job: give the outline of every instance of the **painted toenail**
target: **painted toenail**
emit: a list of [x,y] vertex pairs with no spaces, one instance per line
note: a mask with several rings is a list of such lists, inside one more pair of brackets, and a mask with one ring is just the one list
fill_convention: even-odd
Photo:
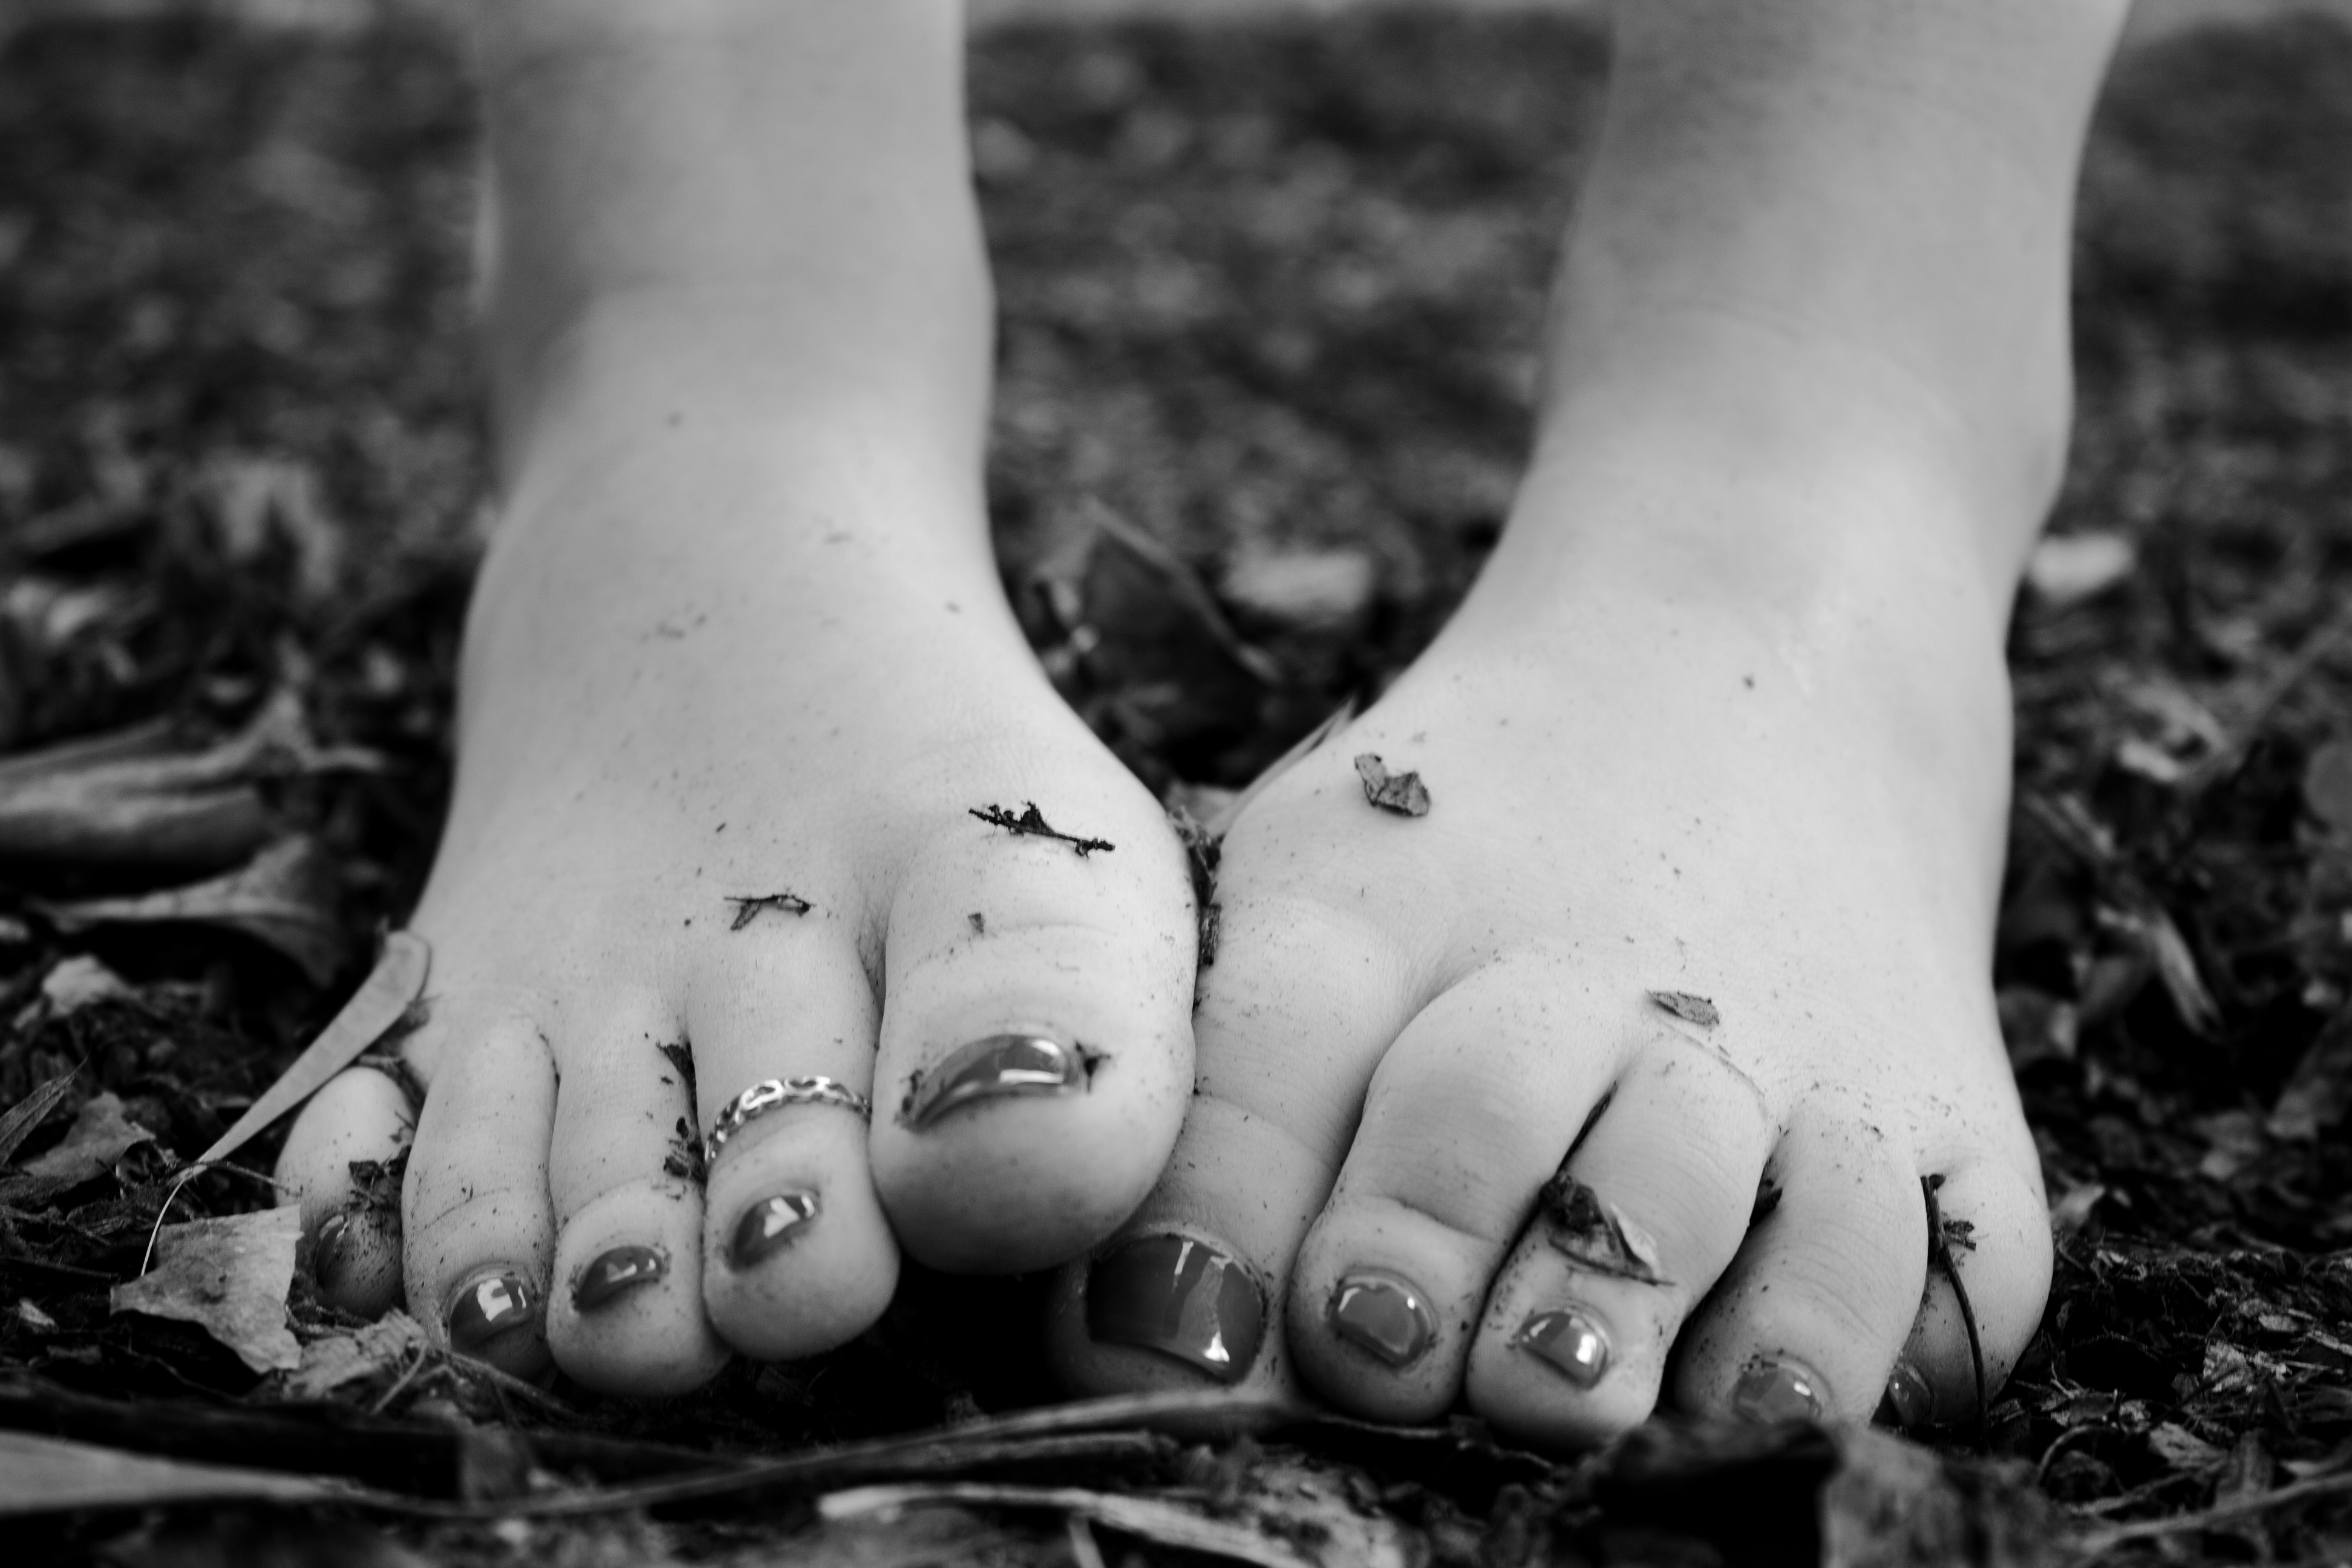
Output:
[[1733,1391],[1732,1408],[1742,1418],[1760,1424],[1822,1420],[1825,1410],[1820,1377],[1801,1363],[1781,1357],[1758,1356],[1746,1364]]
[[1582,1390],[1593,1387],[1607,1371],[1612,1352],[1608,1336],[1597,1322],[1581,1312],[1571,1310],[1549,1310],[1531,1315],[1521,1326],[1513,1342]]
[[799,1238],[802,1229],[817,1216],[820,1205],[816,1193],[795,1191],[775,1194],[745,1209],[736,1226],[729,1254],[730,1264],[739,1271],[755,1267]]
[[516,1333],[539,1331],[541,1317],[541,1302],[530,1284],[517,1274],[501,1272],[482,1276],[462,1289],[447,1317],[450,1348],[461,1353],[479,1357],[495,1342]]
[[583,1271],[573,1289],[573,1307],[583,1314],[599,1310],[632,1289],[659,1281],[668,1271],[667,1255],[658,1247],[627,1245],[612,1248],[597,1256]]
[[1087,1289],[1087,1330],[1095,1342],[1150,1350],[1194,1365],[1223,1383],[1236,1383],[1246,1373],[1261,1344],[1265,1298],[1240,1262],[1208,1244],[1180,1236],[1155,1236],[1129,1241],[1097,1260],[1089,1273]]
[[1909,1431],[1927,1425],[1933,1414],[1934,1394],[1921,1371],[1906,1357],[1899,1358],[1891,1373],[1876,1418],[1881,1424],[1891,1426],[1899,1430]]
[[1328,1314],[1335,1333],[1395,1368],[1406,1367],[1425,1354],[1433,1338],[1433,1323],[1417,1289],[1402,1278],[1382,1272],[1367,1270],[1342,1276],[1329,1302]]
[[331,1215],[321,1223],[314,1237],[311,1258],[312,1277],[320,1289],[331,1293],[336,1287],[344,1263],[344,1243],[349,1223],[347,1215],[340,1212]]
[[1082,1074],[1076,1051],[1048,1037],[1010,1033],[987,1037],[961,1047],[933,1068],[912,1078],[901,1110],[901,1121],[917,1131],[925,1130],[959,1107],[987,1099],[1066,1093],[1079,1085]]

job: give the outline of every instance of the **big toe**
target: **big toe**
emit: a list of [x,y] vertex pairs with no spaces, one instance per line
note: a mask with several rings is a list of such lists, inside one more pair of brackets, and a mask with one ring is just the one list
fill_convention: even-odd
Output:
[[872,1152],[874,1178],[901,1245],[922,1262],[958,1272],[1013,1272],[1061,1263],[1102,1239],[1133,1211],[1160,1173],[1182,1120],[1193,1069],[1191,1012],[1196,928],[1184,851],[1157,805],[1114,762],[1076,747],[1034,800],[977,802],[910,854],[889,910]]

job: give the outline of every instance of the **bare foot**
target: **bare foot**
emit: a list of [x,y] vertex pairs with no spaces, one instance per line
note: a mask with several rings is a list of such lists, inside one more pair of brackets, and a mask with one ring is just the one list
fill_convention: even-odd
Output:
[[[467,626],[456,798],[414,926],[435,954],[428,1021],[399,1047],[425,1091],[420,1115],[390,1076],[360,1068],[323,1093],[295,1130],[279,1167],[309,1216],[329,1298],[367,1310],[397,1298],[450,1345],[529,1375],[554,1363],[591,1386],[642,1394],[692,1388],[727,1356],[796,1357],[857,1334],[888,1304],[902,1250],[950,1270],[1035,1269],[1082,1253],[1129,1214],[1162,1169],[1190,1085],[1194,918],[1188,866],[1157,805],[1052,692],[1001,596],[980,493],[989,304],[961,151],[959,26],[950,7],[894,2],[851,8],[515,6],[487,25],[495,168],[501,183],[490,300],[508,501]],[[392,1157],[415,1123],[400,1217],[352,1202],[351,1161]],[[693,1146],[740,1090],[813,1076],[727,1139],[702,1181]]]
[[[1063,1279],[1050,1343],[1066,1377],[1089,1391],[1195,1382],[1310,1388],[1349,1412],[1426,1421],[1460,1401],[1519,1436],[1557,1446],[1599,1442],[1665,1405],[1755,1418],[1954,1420],[2006,1374],[2039,1321],[2052,1259],[2038,1163],[2008,1070],[1989,984],[2011,766],[2002,629],[2019,566],[2054,486],[2067,424],[2064,261],[2075,153],[2118,8],[1651,0],[1621,9],[1611,104],[1555,299],[1537,457],[1495,559],[1444,637],[1360,719],[1265,786],[1224,845],[1222,939],[1197,1019],[1200,1087],[1168,1175],[1122,1236]],[[1370,785],[1411,771],[1430,796],[1425,816],[1384,810]],[[1947,1253],[1970,1302],[1979,1365],[1952,1282],[1929,1274]]]

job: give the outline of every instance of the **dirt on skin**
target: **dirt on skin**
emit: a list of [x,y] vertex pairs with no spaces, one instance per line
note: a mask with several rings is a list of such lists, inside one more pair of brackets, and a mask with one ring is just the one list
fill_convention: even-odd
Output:
[[[1983,1426],[1923,1448],[1877,1436],[1649,1427],[1601,1457],[1563,1467],[1494,1446],[1468,1422],[1421,1434],[1294,1420],[1251,1440],[1120,1432],[973,1439],[933,1465],[858,1450],[689,1502],[496,1522],[549,1489],[645,1487],[711,1461],[908,1433],[1036,1399],[1036,1282],[910,1283],[872,1335],[815,1363],[732,1369],[695,1399],[652,1406],[508,1384],[292,1294],[312,1382],[258,1376],[193,1325],[108,1310],[109,1288],[134,1276],[174,1171],[233,1121],[358,983],[371,936],[414,900],[447,791],[454,651],[487,489],[466,283],[475,127],[458,47],[415,23],[294,35],[196,21],[24,26],[0,58],[0,1107],[64,1086],[0,1131],[0,1428],[362,1482],[385,1497],[479,1500],[470,1522],[346,1510],[95,1510],[11,1524],[12,1560],[243,1561],[279,1550],[377,1562],[934,1561],[1177,1563],[1177,1525],[1309,1561],[1570,1562],[2341,1560],[2352,1538],[2352,31],[2294,16],[2155,43],[2118,66],[2084,170],[2075,300],[2081,420],[2064,496],[2013,623],[2018,798],[1996,976],[2003,1022],[2049,1175],[2060,1268],[2046,1324]],[[971,59],[973,147],[1004,314],[990,496],[1008,585],[1056,683],[1131,767],[1202,819],[1348,697],[1373,695],[1434,633],[1494,542],[1524,450],[1541,289],[1596,108],[1603,44],[1573,20],[1376,14],[1309,26],[1055,27],[986,36]],[[181,1190],[173,1217],[235,1215],[266,1204],[269,1140]],[[856,1514],[842,1488],[941,1480],[1054,1492],[926,1494],[927,1506]],[[144,1130],[88,1175],[60,1152],[86,1126]],[[12,759],[158,720],[100,757]]]

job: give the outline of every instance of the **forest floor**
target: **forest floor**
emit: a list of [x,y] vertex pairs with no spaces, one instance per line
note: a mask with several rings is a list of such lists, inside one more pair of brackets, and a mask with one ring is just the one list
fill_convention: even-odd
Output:
[[[1996,975],[2009,1042],[2044,1155],[2061,1262],[2043,1331],[1981,1426],[1934,1437],[1653,1426],[1605,1454],[1559,1465],[1496,1445],[1471,1421],[1406,1433],[1276,1411],[1203,1435],[1153,1407],[1035,1414],[1034,1281],[909,1285],[880,1329],[818,1363],[733,1370],[692,1401],[651,1406],[512,1384],[428,1350],[407,1320],[343,1321],[312,1299],[268,1208],[268,1138],[182,1185],[178,1177],[337,1011],[418,889],[447,789],[454,650],[487,505],[467,283],[475,130],[460,47],[422,22],[298,34],[192,21],[36,24],[0,40],[0,1457],[11,1561],[885,1563],[1748,1562],[2344,1562],[2352,1556],[2352,26],[2294,17],[2140,46],[2114,75],[2084,169],[2075,289],[2082,417],[2063,499],[2014,619],[2018,801]],[[1524,448],[1542,285],[1595,113],[1606,49],[1578,19],[1366,12],[1319,24],[999,28],[972,53],[973,144],[1004,314],[990,495],[1007,584],[1064,692],[1155,788],[1239,785],[1349,694],[1373,693],[1432,637],[1494,543]],[[159,1268],[136,1288],[165,1198],[176,1191]]]

